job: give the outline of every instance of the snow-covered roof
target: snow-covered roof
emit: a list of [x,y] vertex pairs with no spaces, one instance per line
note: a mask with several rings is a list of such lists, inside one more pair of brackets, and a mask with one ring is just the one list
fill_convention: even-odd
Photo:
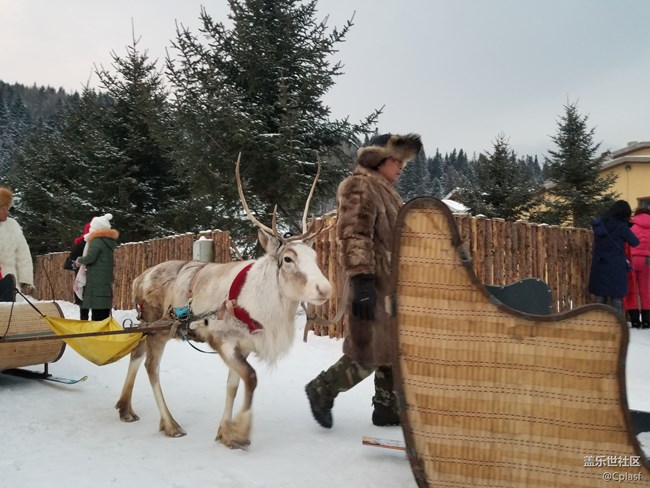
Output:
[[469,208],[462,204],[462,203],[449,199],[444,199],[440,200],[453,212],[451,213],[469,213]]

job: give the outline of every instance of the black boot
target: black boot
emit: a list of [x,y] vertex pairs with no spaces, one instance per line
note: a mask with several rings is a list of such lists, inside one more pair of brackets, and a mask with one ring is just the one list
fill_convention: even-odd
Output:
[[5,274],[0,281],[0,302],[14,302],[16,293],[16,283],[14,275],[10,274]]
[[632,328],[641,328],[641,326],[640,313],[638,309],[629,309],[631,310],[627,310],[628,319],[629,319]]
[[395,426],[400,425],[400,418],[396,407],[387,406],[380,404],[374,403],[374,410],[372,416],[372,421],[374,425],[379,426]]
[[641,328],[644,329],[649,329],[650,327],[650,310],[641,310]]
[[314,418],[321,426],[328,429],[332,427],[333,421],[331,410],[333,406],[334,401],[328,392],[320,376],[306,385],[305,390],[310,403],[311,410]]

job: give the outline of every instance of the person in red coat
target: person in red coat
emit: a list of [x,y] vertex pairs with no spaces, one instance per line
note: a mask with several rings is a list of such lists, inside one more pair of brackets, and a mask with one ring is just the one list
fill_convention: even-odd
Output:
[[629,275],[628,292],[625,298],[624,303],[628,319],[632,327],[646,329],[650,328],[650,208],[640,207],[635,210],[635,214],[632,220],[632,232],[638,237],[640,242],[638,246],[629,248],[630,260],[633,270]]

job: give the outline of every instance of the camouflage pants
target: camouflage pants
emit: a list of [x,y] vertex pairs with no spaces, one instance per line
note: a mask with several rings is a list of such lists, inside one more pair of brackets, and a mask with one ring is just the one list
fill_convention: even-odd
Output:
[[393,375],[391,366],[385,366],[367,365],[353,361],[348,356],[343,355],[338,361],[327,370],[320,373],[317,378],[313,381],[314,385],[322,396],[333,400],[339,393],[347,391],[368,377],[374,372],[375,394],[373,398],[373,404],[379,404],[396,409],[396,399],[393,387]]

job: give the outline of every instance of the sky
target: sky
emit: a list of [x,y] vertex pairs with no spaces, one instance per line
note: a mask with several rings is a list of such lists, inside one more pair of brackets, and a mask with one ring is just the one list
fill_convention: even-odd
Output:
[[[409,462],[404,452],[361,445],[363,435],[404,441],[401,427],[375,427],[371,422],[373,383],[370,378],[337,397],[333,410],[334,425],[331,430],[323,429],[313,420],[303,388],[318,372],[334,363],[341,355],[341,341],[310,335],[306,344],[302,342],[304,315],[297,314],[295,342],[288,355],[271,368],[250,357],[259,379],[254,398],[252,441],[248,451],[230,450],[214,440],[224,402],[227,371],[221,360],[211,355],[198,353],[182,342],[170,340],[161,363],[161,383],[169,409],[188,434],[180,438],[167,438],[158,431],[159,415],[143,365],[136,380],[132,405],[141,420],[131,423],[121,422],[113,406],[119,396],[128,364],[127,357],[106,366],[95,366],[67,346],[62,358],[49,366],[50,374],[72,378],[88,375],[88,380],[71,386],[46,381],[36,381],[0,374],[0,437],[2,441],[0,460],[0,487],[5,488],[140,488],[145,487],[168,488],[417,488]],[[650,330],[631,329],[626,365],[627,397],[630,409],[650,411],[650,386],[646,378],[650,367]],[[78,318],[78,308],[71,303],[58,301],[67,318]],[[126,318],[135,319],[135,311],[114,311],[113,315],[120,324]],[[650,455],[650,432],[637,436],[644,451]]]
[[[650,140],[650,91],[646,88],[650,77],[650,3],[646,0],[395,0],[318,0],[318,20],[327,17],[329,27],[340,27],[354,15],[354,25],[332,61],[342,61],[344,73],[324,99],[335,117],[358,121],[378,108],[385,107],[378,126],[380,132],[420,133],[427,154],[463,149],[470,155],[491,151],[497,136],[505,135],[516,154],[545,156],[556,147],[552,140],[566,104],[576,103],[580,113],[586,116],[602,151],[622,149],[631,141]],[[0,81],[61,87],[68,91],[81,90],[84,85],[98,86],[93,66],[110,67],[112,50],[121,56],[135,35],[152,58],[162,62],[175,34],[177,21],[197,34],[201,4],[215,20],[227,22],[227,0],[56,0],[0,0]]]

